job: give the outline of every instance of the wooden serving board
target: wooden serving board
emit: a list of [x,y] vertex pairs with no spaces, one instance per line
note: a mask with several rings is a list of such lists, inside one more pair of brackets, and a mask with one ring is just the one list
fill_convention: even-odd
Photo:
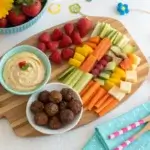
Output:
[[[21,136],[19,137],[34,136],[41,136],[42,134],[33,129],[29,123],[28,123],[25,112],[27,102],[29,97],[27,96],[19,96],[13,95],[10,93],[6,91],[1,87],[0,90],[0,117],[5,117],[9,122],[16,135]],[[138,75],[138,81],[135,85],[134,83],[132,93],[125,97],[125,98],[121,103],[128,99],[128,97],[132,95],[140,86],[147,76],[148,75],[149,67],[148,63],[145,57],[138,46],[132,38],[126,29],[120,22],[116,20],[111,18],[101,17],[88,17],[94,22],[92,23],[96,23],[97,21],[110,23],[112,26],[124,34],[125,34],[130,37],[131,41],[132,44],[137,46],[137,50],[136,54],[141,57],[141,63],[137,69]],[[98,117],[95,113],[93,113],[88,111],[84,111],[83,116],[79,123],[77,127],[85,125],[99,118]],[[56,80],[56,76],[62,72],[68,67],[67,63],[61,66],[57,66],[53,64],[52,65],[52,76],[50,82]],[[36,35],[35,35],[17,45],[19,45],[26,44],[36,46],[37,40],[38,37],[40,33]],[[51,32],[54,28],[63,26],[63,24],[61,24],[45,31]],[[78,20],[73,20],[74,23]]]

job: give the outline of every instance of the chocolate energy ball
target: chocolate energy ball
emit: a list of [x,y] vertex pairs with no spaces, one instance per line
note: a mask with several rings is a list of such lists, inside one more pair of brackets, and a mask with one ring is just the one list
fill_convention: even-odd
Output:
[[57,104],[52,103],[48,103],[47,105],[46,103],[44,110],[45,108],[45,112],[49,115],[47,116],[53,116],[59,112],[59,108]]
[[70,110],[69,109],[65,109],[66,110],[62,110],[60,113],[60,119],[63,124],[67,124],[71,122],[72,120],[73,122],[74,117],[74,113]]
[[71,111],[72,109],[72,111],[76,116],[79,112],[80,114],[81,108],[82,110],[82,105],[80,101],[76,100],[71,100],[68,104],[68,109],[69,107]]
[[39,101],[36,101],[32,103],[30,109],[33,113],[35,113],[43,111],[44,107],[43,103]]
[[61,90],[61,94],[62,94],[64,100],[67,101],[71,101],[72,99],[76,99],[76,95],[75,94],[73,90],[72,92],[72,90],[68,88],[65,88]]
[[62,110],[66,109],[68,104],[66,101],[61,101],[59,104],[59,109]]
[[38,112],[40,113],[36,113],[34,117],[35,123],[38,125],[42,126],[43,125],[47,125],[48,121],[48,117],[46,113],[42,112]]
[[49,100],[54,103],[60,103],[62,100],[62,94],[58,91],[54,90],[50,92],[49,96]]
[[40,93],[38,97],[38,100],[44,103],[50,102],[49,101],[49,92],[48,91],[44,91]]
[[60,121],[58,117],[54,116],[49,120],[49,121],[48,125],[50,129],[58,129],[62,127],[62,123]]

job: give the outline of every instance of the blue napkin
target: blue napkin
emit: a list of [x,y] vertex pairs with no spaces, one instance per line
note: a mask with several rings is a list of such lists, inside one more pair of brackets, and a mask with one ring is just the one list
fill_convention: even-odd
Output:
[[[95,133],[92,137],[87,143],[83,149],[84,150],[112,150],[115,148],[130,137],[142,129],[145,125],[143,125],[120,136],[112,140],[108,139],[108,136],[115,131],[127,126],[128,125],[137,121],[149,115],[150,115],[150,102],[147,102],[139,106],[127,113],[120,116],[119,117],[112,120],[96,127],[95,132]],[[125,150],[150,150],[150,133],[148,130],[148,132],[142,135],[142,136],[127,147],[126,146]]]

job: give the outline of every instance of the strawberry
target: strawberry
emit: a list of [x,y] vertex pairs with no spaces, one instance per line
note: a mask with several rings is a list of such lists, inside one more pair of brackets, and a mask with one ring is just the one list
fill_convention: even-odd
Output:
[[61,41],[60,40],[59,46],[60,48],[64,48],[69,46],[73,43],[72,42],[71,38],[67,35],[64,34]]
[[92,22],[88,19],[86,18],[82,18],[78,20],[80,21],[77,22],[77,27],[79,31],[81,37],[83,37],[87,35],[90,30],[91,30],[93,25],[92,26]]
[[73,44],[78,45],[80,45],[82,42],[80,35],[78,31],[73,31],[72,35],[71,35],[73,43]]
[[65,48],[64,50],[63,48],[61,55],[64,60],[68,60],[73,57],[74,53],[73,49],[69,48]]
[[34,17],[38,15],[40,12],[42,8],[42,5],[40,0],[38,0],[34,1],[31,5],[22,5],[22,9],[23,13],[30,17]]
[[64,29],[66,34],[70,36],[74,29],[74,27],[73,23],[68,23],[64,25]]
[[53,62],[57,64],[61,64],[62,60],[60,52],[58,50],[54,52],[49,56],[49,59]]
[[17,8],[15,8],[9,12],[8,19],[9,22],[14,26],[20,25],[24,23],[26,21],[27,17],[22,13],[20,9],[16,7]]
[[51,50],[49,51],[53,53],[54,52],[55,52],[59,45],[60,44],[56,41],[49,41],[51,42],[47,42],[46,47],[47,45],[47,49]]
[[39,41],[42,42],[46,43],[50,41],[50,36],[48,32],[43,32],[39,37]]
[[38,47],[41,51],[45,52],[46,51],[46,47],[45,43],[41,42],[39,42],[37,46],[37,49]]
[[51,35],[51,39],[54,41],[58,41],[62,39],[63,34],[61,30],[56,28],[56,30],[55,28]]
[[5,28],[7,25],[7,19],[6,18],[2,18],[1,20],[0,18],[0,28]]

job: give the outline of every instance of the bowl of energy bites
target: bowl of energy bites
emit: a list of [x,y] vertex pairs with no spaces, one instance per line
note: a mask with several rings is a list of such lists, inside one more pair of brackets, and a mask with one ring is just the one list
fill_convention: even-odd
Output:
[[52,83],[45,85],[45,87],[38,92],[31,95],[28,101],[26,109],[26,115],[28,120],[32,127],[36,129],[38,131],[45,134],[60,134],[68,131],[75,127],[81,119],[83,111],[82,101],[80,95],[74,90],[70,87],[64,84],[60,83]]

